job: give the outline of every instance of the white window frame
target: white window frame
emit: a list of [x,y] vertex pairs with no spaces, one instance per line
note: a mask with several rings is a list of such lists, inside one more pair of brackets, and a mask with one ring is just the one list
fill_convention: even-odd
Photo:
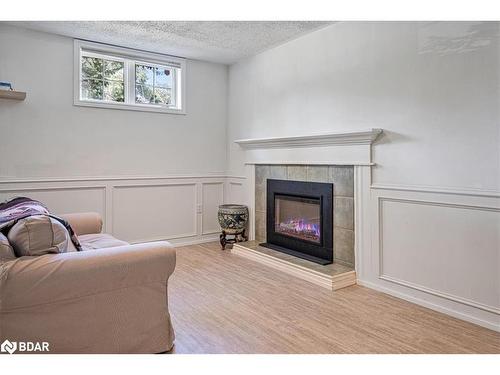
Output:
[[[79,40],[74,40],[74,105],[79,106],[139,111],[169,113],[172,114],[186,114],[186,59],[114,46],[98,43]],[[124,61],[124,80],[125,102],[116,102],[100,100],[84,99],[81,98],[81,60],[82,50],[87,55],[95,53],[97,57],[104,58],[108,57],[113,60]],[[154,66],[164,66],[176,68],[174,72],[173,90],[176,94],[175,101],[175,107],[169,107],[158,104],[135,103],[135,64],[140,64]]]

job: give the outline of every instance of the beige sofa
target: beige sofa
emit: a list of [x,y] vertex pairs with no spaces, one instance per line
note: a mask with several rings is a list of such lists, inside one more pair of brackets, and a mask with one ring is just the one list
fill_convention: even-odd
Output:
[[173,347],[174,334],[168,309],[167,282],[175,267],[176,259],[175,251],[168,242],[154,242],[131,245],[106,234],[101,234],[102,221],[99,215],[94,213],[64,215],[71,224],[85,251],[22,257],[0,262],[0,343],[5,340],[16,341],[49,342],[50,353],[158,353],[168,351]]

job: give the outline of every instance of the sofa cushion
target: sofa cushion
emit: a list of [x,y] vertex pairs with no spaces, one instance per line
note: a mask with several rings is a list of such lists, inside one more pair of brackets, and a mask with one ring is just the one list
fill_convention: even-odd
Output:
[[71,241],[70,236],[63,224],[56,220],[46,215],[35,215],[20,220],[12,226],[7,235],[9,241],[14,251],[16,256],[37,256],[52,253],[60,253],[76,251],[75,247]]
[[101,215],[95,212],[79,212],[81,213],[65,214],[59,216],[68,222],[77,236],[89,234],[101,233],[103,225],[103,221]]
[[8,240],[6,236],[0,232],[0,263],[7,261],[12,260],[16,258],[14,251]]
[[89,234],[78,236],[78,238],[82,247],[82,250],[86,251],[87,250],[91,250],[103,248],[114,247],[128,245],[130,244],[126,242],[117,239],[112,236],[113,235],[100,233],[98,234]]

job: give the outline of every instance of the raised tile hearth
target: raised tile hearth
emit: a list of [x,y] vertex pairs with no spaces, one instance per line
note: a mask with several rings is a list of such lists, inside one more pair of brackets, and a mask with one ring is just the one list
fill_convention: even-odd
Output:
[[330,290],[336,290],[356,284],[356,274],[353,267],[335,262],[327,265],[321,265],[290,255],[260,246],[260,241],[249,241],[246,242],[234,244],[231,252],[240,256],[248,258],[276,269],[282,271]]

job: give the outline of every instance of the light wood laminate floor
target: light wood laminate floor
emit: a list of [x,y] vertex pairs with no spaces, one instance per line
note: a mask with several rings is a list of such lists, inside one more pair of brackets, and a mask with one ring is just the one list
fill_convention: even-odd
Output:
[[177,267],[169,283],[169,305],[176,336],[173,353],[500,353],[500,334],[364,287],[354,286],[333,292],[225,251],[221,251],[217,243],[177,247]]

